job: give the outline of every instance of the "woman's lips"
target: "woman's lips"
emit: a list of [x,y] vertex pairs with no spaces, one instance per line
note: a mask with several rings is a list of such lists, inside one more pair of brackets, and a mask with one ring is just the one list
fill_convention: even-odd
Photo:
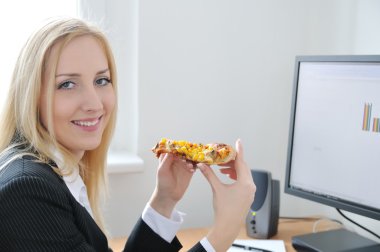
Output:
[[72,123],[77,126],[86,131],[93,131],[97,130],[100,124],[100,119],[101,121],[102,115],[101,117],[88,119],[78,120],[73,120]]

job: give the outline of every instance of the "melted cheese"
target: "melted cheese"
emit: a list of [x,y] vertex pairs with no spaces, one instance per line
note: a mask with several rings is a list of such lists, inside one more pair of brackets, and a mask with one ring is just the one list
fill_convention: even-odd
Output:
[[159,143],[159,146],[166,148],[172,152],[177,153],[192,161],[196,162],[200,162],[212,164],[217,160],[222,160],[229,155],[229,148],[223,147],[217,144],[208,144],[206,145],[194,143],[182,140],[170,140],[163,137]]

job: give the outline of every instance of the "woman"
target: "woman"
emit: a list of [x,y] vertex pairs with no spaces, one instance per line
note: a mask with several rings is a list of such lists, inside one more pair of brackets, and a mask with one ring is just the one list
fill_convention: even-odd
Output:
[[[99,200],[105,187],[105,172],[107,152],[115,125],[117,97],[116,68],[110,47],[104,35],[97,29],[78,19],[61,19],[51,21],[32,35],[22,50],[16,64],[8,97],[0,124],[0,251],[110,251],[103,229]],[[182,221],[182,215],[174,208],[185,192],[195,171],[193,165],[172,155],[160,155],[155,189],[142,215],[128,239],[124,251],[177,251],[182,247],[175,235]],[[190,251],[226,251],[236,236],[253,198],[255,189],[249,168],[244,163],[241,143],[236,141],[237,158],[221,171],[238,180],[232,185],[222,185],[208,165],[197,165],[211,185],[214,195],[215,222],[208,235],[193,247]]]

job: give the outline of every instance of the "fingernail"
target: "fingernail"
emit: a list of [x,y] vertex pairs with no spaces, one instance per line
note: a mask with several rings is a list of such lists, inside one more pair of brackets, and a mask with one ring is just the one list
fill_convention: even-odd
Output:
[[200,164],[197,164],[197,166],[201,171],[202,172],[206,171],[205,170],[205,169],[204,165]]

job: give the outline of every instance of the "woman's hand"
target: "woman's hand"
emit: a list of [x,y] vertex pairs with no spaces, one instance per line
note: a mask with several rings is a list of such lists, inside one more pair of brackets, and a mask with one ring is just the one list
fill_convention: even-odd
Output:
[[255,184],[254,184],[251,171],[244,161],[243,150],[240,140],[236,140],[236,145],[237,155],[235,160],[222,166],[226,167],[221,169],[221,172],[230,176],[231,178],[236,180],[236,182],[229,184],[225,184],[220,181],[210,167],[204,164],[198,164],[198,166],[211,185],[213,193],[213,203],[215,215],[214,224],[209,233],[207,238],[216,251],[227,251],[238,234],[243,222],[254,199],[256,188]]
[[172,212],[174,208],[178,201],[182,198],[184,194],[187,189],[195,170],[193,164],[184,160],[179,158],[172,154],[161,154],[159,158],[159,164],[156,179],[156,187],[151,198],[150,203],[151,207],[165,217],[170,218]]

